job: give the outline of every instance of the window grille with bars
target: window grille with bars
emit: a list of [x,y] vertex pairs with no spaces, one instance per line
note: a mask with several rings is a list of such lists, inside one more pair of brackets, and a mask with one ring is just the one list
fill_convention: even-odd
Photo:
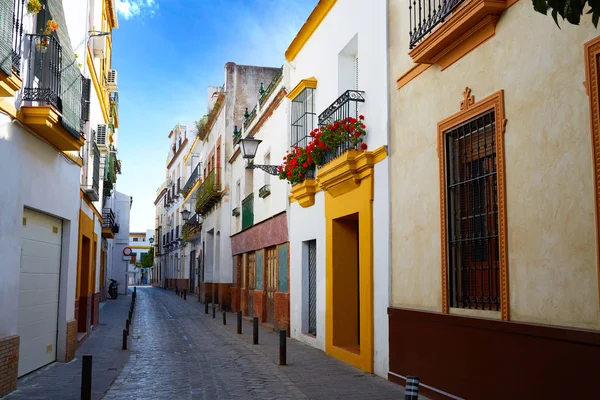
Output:
[[306,88],[292,101],[291,114],[291,130],[290,147],[298,146],[305,147],[308,143],[308,139],[310,132],[314,129],[316,113],[314,107],[314,89],[310,88]]
[[447,230],[448,234],[448,262],[449,298],[451,307],[500,311],[500,266],[499,259],[498,194],[495,125],[495,110],[490,110],[482,114],[444,132],[446,151]]

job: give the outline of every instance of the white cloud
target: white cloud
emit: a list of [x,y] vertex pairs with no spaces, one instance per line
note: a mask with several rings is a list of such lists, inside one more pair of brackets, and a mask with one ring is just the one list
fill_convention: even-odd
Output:
[[148,12],[149,14],[154,15],[159,6],[156,0],[116,0],[116,4],[118,13],[121,16],[126,20],[140,15],[144,12]]

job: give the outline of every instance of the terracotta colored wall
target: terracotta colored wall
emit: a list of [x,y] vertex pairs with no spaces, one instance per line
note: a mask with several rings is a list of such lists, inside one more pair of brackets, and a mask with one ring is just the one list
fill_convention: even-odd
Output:
[[254,315],[252,316],[255,316],[259,317],[259,321],[262,322],[265,320],[265,307],[266,297],[265,299],[266,294],[264,291],[260,290],[254,290]]
[[99,322],[99,312],[100,296],[100,292],[99,292],[92,294],[92,315],[93,319],[91,323],[94,327],[98,326]]
[[235,287],[231,287],[231,300],[232,298],[231,305],[231,310],[234,312],[241,310],[240,305],[239,289]]
[[77,346],[77,320],[74,319],[67,322],[67,335],[66,352],[65,361],[68,362],[74,359]]
[[231,283],[220,283],[216,284],[218,288],[218,301],[220,305],[223,310],[231,310]]
[[0,397],[1,397],[17,389],[17,388],[19,353],[19,347],[20,339],[18,335],[8,336],[9,337],[0,338]]
[[283,243],[288,242],[288,231],[286,213],[282,213],[273,218],[260,223],[250,228],[231,237],[232,254],[235,255],[264,248]]
[[286,329],[288,337],[290,334],[290,316],[289,293],[284,293],[276,292],[274,295],[274,308],[275,330],[281,330]]

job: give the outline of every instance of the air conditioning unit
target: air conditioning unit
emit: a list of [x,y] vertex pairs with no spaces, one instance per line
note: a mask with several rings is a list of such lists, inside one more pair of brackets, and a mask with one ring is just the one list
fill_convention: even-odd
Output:
[[110,92],[117,92],[117,71],[113,69],[109,69],[107,75],[105,88]]
[[82,187],[82,189],[84,193],[88,198],[91,201],[98,201],[99,199],[99,194],[96,188],[95,188],[91,186],[85,186],[87,187]]
[[107,124],[98,124],[97,127],[95,138],[95,140],[99,150],[102,152],[107,152],[108,150]]
[[105,58],[106,38],[105,36],[96,36],[98,37],[93,37],[92,43],[93,53],[94,58],[104,59]]

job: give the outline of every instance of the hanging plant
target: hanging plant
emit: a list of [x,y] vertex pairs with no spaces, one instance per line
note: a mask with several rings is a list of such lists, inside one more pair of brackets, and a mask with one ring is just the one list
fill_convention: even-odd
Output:
[[34,15],[39,13],[40,12],[42,8],[42,4],[41,3],[39,0],[29,0],[27,4],[27,10],[29,13]]
[[307,146],[307,151],[316,165],[320,166],[324,164],[327,151],[334,151],[344,145],[346,150],[354,149],[367,150],[367,145],[362,141],[366,133],[366,127],[364,124],[364,116],[360,115],[358,119],[350,117],[341,120],[337,120],[331,124],[313,130],[310,135],[313,139]]
[[304,180],[308,172],[314,168],[314,164],[307,151],[306,148],[295,146],[293,150],[285,157],[283,158],[284,164],[278,167],[279,177],[282,181],[286,179],[292,184],[300,183]]

